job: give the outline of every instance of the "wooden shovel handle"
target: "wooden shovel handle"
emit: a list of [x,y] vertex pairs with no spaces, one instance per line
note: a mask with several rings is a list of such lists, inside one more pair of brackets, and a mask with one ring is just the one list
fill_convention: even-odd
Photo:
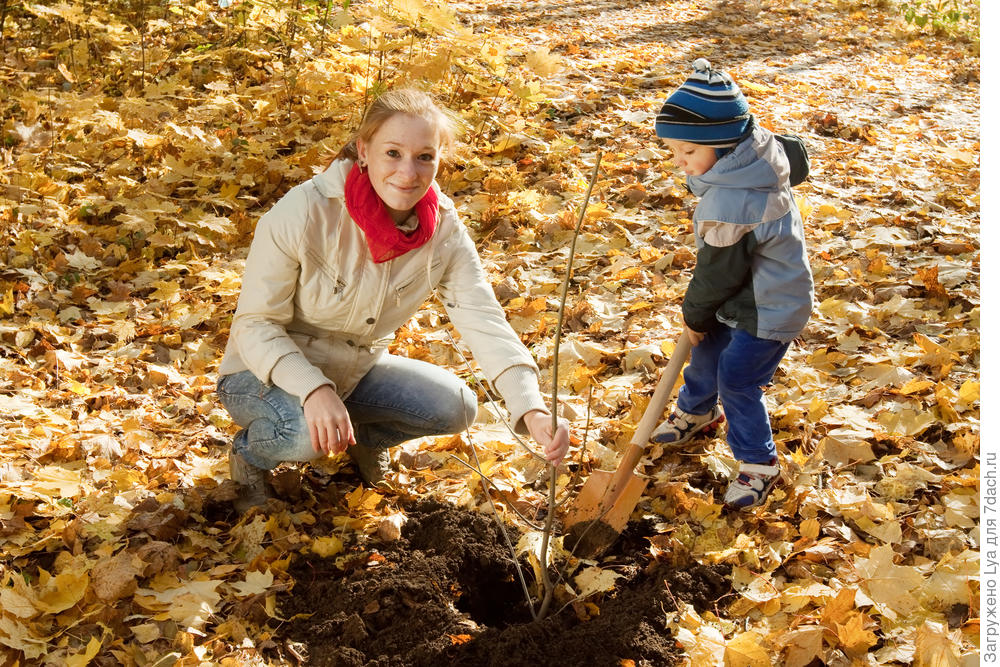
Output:
[[663,370],[653,395],[630,442],[630,446],[610,483],[610,488],[617,488],[621,479],[631,475],[642,454],[656,424],[662,415],[677,378],[690,352],[691,344],[686,331],[682,331],[667,365]]

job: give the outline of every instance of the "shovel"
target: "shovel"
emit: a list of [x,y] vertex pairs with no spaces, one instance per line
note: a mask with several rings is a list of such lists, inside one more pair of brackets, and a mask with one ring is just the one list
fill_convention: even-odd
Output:
[[688,336],[682,332],[667,365],[663,370],[653,395],[630,442],[629,448],[615,471],[594,470],[568,511],[564,523],[568,528],[570,550],[584,557],[594,557],[603,552],[616,540],[642,495],[649,480],[634,475],[634,469],[641,456],[658,420],[662,415],[681,369],[688,356],[691,346]]

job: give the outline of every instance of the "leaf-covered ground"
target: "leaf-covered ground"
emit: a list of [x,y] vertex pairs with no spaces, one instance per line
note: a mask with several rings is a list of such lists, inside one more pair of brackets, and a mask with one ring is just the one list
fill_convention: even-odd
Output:
[[[59,664],[262,664],[294,661],[281,606],[302,585],[292,574],[313,558],[372,559],[405,519],[403,503],[423,496],[464,509],[491,511],[473,465],[493,481],[492,499],[530,545],[546,503],[542,471],[485,404],[471,434],[410,443],[396,452],[396,492],[365,491],[340,458],[278,472],[273,482],[282,500],[269,514],[233,516],[225,460],[233,427],[214,397],[214,382],[254,221],[290,187],[319,170],[347,137],[373,91],[407,80],[420,80],[464,118],[466,142],[439,180],[466,216],[498,295],[550,384],[553,334],[572,229],[597,151],[603,152],[601,173],[579,243],[560,352],[562,409],[574,427],[576,445],[558,480],[559,499],[570,498],[592,468],[615,467],[680,327],[679,306],[693,262],[689,194],[651,133],[653,114],[699,56],[733,73],[764,125],[804,137],[812,153],[812,177],[796,191],[806,220],[819,306],[767,393],[786,478],[766,507],[745,516],[723,512],[718,498],[734,465],[721,431],[682,453],[651,449],[642,463],[652,482],[632,520],[654,528],[632,556],[648,565],[726,566],[731,590],[708,609],[679,603],[660,618],[692,665],[977,664],[979,589],[979,44],[912,29],[890,2],[766,0],[762,2],[588,1],[426,3],[422,0],[340,4],[130,2],[103,4],[46,1],[2,6],[0,239],[0,663]],[[432,302],[398,335],[396,352],[439,362],[474,381],[442,311]],[[583,620],[615,602],[615,563],[583,563],[554,550],[567,578],[558,595]]]

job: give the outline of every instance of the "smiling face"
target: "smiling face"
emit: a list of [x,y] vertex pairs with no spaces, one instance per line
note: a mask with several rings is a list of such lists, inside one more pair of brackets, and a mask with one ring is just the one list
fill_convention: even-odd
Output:
[[688,176],[700,176],[710,170],[715,164],[717,160],[715,147],[670,139],[664,139],[666,144],[673,154],[672,162]]
[[359,138],[357,142],[358,158],[366,164],[371,183],[395,222],[404,222],[431,185],[438,169],[440,145],[438,128],[426,119],[408,114],[398,113],[385,120],[368,141]]

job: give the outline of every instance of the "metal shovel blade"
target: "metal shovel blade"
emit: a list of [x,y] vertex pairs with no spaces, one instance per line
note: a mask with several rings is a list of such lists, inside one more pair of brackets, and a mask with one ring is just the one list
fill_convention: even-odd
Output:
[[608,498],[614,472],[598,470],[592,472],[580,491],[564,522],[570,528],[565,543],[573,553],[583,557],[593,557],[603,552],[616,540],[639,501],[648,483],[647,479],[635,476],[628,477],[620,491],[614,493],[614,498]]
[[593,471],[568,511],[564,524],[570,537],[569,545],[573,552],[589,558],[598,555],[614,542],[638,503],[647,484],[647,480],[636,475],[634,470],[642,455],[652,433],[656,422],[662,414],[677,378],[691,348],[689,337],[682,332],[667,365],[662,372],[653,395],[615,472]]

